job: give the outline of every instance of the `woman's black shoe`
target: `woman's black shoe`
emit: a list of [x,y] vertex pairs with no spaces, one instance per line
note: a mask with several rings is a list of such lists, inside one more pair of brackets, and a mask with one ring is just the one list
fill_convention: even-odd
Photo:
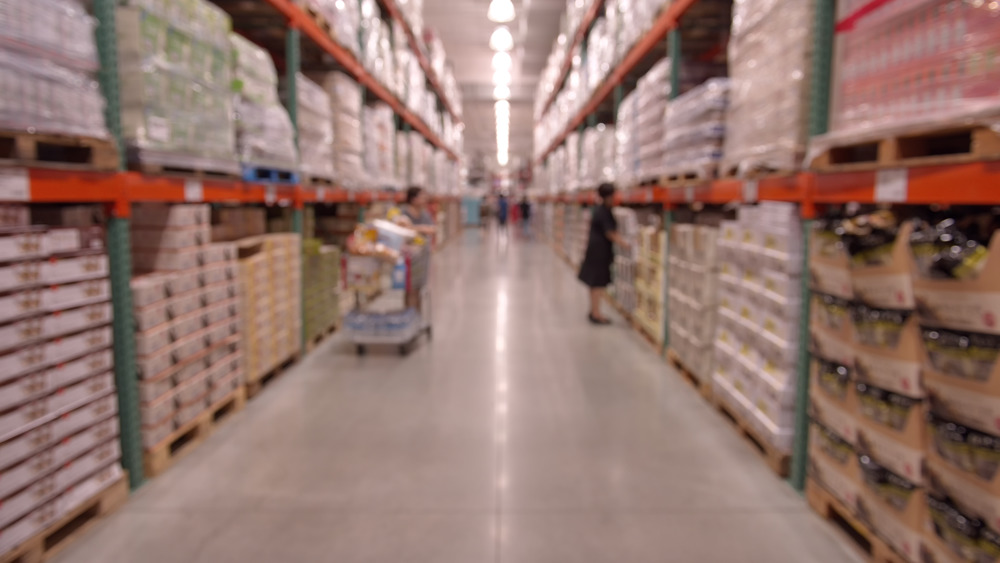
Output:
[[599,319],[595,317],[591,314],[588,314],[588,319],[592,324],[599,325],[610,325],[611,321],[607,319]]

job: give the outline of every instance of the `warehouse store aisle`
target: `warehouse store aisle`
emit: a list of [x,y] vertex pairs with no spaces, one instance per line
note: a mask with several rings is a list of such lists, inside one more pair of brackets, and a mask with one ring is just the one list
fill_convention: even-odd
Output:
[[855,562],[853,554],[784,482],[779,481],[716,413],[620,321],[613,328],[587,325],[585,292],[545,244],[515,241],[507,245],[469,230],[434,258],[435,337],[403,360],[390,350],[357,359],[348,343],[336,338],[305,359],[172,470],[143,487],[125,507],[56,559],[63,563],[258,562],[594,563],[611,562]]

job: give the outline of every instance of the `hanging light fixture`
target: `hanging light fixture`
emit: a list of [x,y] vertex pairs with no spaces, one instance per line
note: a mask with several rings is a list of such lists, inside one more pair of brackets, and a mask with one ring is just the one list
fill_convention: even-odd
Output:
[[491,0],[488,10],[487,16],[489,20],[499,23],[507,23],[515,19],[515,9],[511,0]]
[[511,84],[512,78],[510,72],[506,70],[496,70],[493,75],[493,82],[495,86],[502,86],[500,85],[508,86]]
[[509,100],[511,95],[510,86],[501,84],[495,87],[493,94],[494,100]]
[[502,51],[498,51],[493,55],[492,62],[492,66],[494,70],[510,70],[512,66],[512,57],[508,52]]
[[509,29],[505,26],[502,25],[497,27],[491,35],[489,42],[490,48],[495,51],[510,51],[513,47],[513,37]]

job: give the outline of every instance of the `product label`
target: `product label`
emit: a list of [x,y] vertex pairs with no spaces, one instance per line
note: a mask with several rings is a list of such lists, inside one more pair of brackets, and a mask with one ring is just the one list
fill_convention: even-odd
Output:
[[922,466],[924,458],[924,450],[911,448],[880,432],[861,427],[857,434],[857,450],[860,455],[869,455],[880,464],[914,484],[919,484],[923,483]]
[[1000,334],[1000,292],[976,292],[942,291],[923,289],[918,286],[914,290],[916,297],[916,305],[922,318],[927,324],[962,330]]
[[851,299],[854,295],[850,271],[845,268],[840,268],[823,264],[814,263],[809,265],[810,273],[810,284],[813,289],[821,293],[825,293],[846,299]]
[[876,202],[906,202],[908,194],[908,169],[892,169],[878,170],[876,176],[876,182],[874,198]]
[[937,378],[929,377],[926,382],[929,393],[932,397],[935,412],[945,410],[942,414],[955,421],[995,435],[1000,435],[1000,398],[989,396],[978,392],[970,391],[940,382]]
[[10,169],[0,169],[0,200],[5,201],[30,201],[30,184],[27,169],[22,169],[12,168]]
[[1000,498],[987,493],[982,489],[973,485],[967,481],[954,475],[950,469],[939,469],[932,459],[931,470],[937,484],[943,488],[947,494],[961,505],[969,508],[978,517],[986,521],[995,529],[1000,529]]
[[204,195],[202,182],[200,180],[192,179],[186,179],[184,186],[184,200],[188,202],[200,202],[204,201]]
[[921,367],[919,362],[898,360],[884,357],[859,349],[855,353],[855,372],[858,380],[869,383],[886,390],[917,398],[925,396],[920,377]]
[[889,309],[913,309],[916,305],[911,280],[909,274],[895,274],[893,275],[879,275],[873,276],[857,275],[852,278],[854,292],[862,301],[871,306]]

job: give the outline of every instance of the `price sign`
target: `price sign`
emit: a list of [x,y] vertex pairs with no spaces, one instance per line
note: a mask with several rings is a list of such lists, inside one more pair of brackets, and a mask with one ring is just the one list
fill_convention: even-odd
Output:
[[316,193],[317,201],[324,202],[326,201],[326,188],[321,187],[317,188]]
[[202,182],[200,180],[192,179],[186,179],[184,185],[184,201],[189,202],[200,202],[204,201],[204,191]]
[[685,202],[690,203],[694,202],[695,198],[695,186],[684,186],[684,198]]
[[876,175],[876,181],[874,198],[876,202],[905,202],[908,197],[908,169],[902,168],[898,169],[893,169],[879,170]]
[[742,199],[744,203],[756,203],[759,196],[759,184],[757,179],[743,181],[742,189]]
[[268,205],[273,205],[277,200],[277,189],[274,185],[270,185],[265,187],[265,203]]
[[30,201],[30,184],[28,174],[26,169],[0,169],[0,200],[7,201]]
[[355,193],[353,190],[349,190],[351,191],[348,191],[348,201],[351,202],[355,202],[356,198]]

